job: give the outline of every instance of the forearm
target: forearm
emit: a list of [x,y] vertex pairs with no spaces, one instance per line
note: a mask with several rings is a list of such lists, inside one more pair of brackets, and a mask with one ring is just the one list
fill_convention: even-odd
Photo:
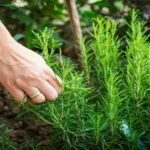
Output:
[[4,45],[5,46],[10,43],[13,39],[9,32],[8,31],[2,23],[0,20],[0,47],[1,49]]
[[0,65],[1,63],[10,64],[15,64],[17,62],[16,57],[16,52],[15,54],[16,49],[14,48],[16,44],[15,40],[12,37],[9,32],[0,20]]

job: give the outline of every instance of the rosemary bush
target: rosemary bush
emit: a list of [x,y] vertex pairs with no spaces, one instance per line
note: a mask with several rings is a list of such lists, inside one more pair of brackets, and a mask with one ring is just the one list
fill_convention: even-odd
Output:
[[38,33],[34,33],[36,37],[35,43],[38,48],[43,49],[42,55],[45,59],[50,67],[52,67],[56,74],[62,78],[63,82],[62,84],[63,92],[55,102],[51,102],[47,101],[39,105],[29,103],[23,105],[26,111],[30,111],[36,114],[37,118],[48,124],[52,133],[49,139],[50,143],[48,149],[54,150],[59,149],[101,150],[140,149],[150,147],[150,132],[149,127],[150,115],[150,43],[147,41],[148,37],[143,30],[145,23],[138,21],[137,14],[134,10],[131,13],[131,21],[129,24],[129,29],[126,36],[126,49],[124,52],[121,48],[122,42],[116,37],[117,24],[112,20],[105,18],[95,19],[95,23],[93,23],[93,33],[91,33],[92,39],[86,43],[86,38],[83,38],[80,43],[82,51],[81,55],[84,72],[76,71],[75,67],[70,60],[63,60],[60,52],[60,62],[55,61],[55,49],[62,44],[54,38],[54,31],[46,29]]
[[[2,120],[0,118],[0,124],[1,122],[0,129],[0,149],[3,150],[17,150],[16,146],[17,148],[17,144],[9,138],[9,130],[4,127],[6,125],[4,125]],[[19,145],[19,149],[21,150],[21,148]]]

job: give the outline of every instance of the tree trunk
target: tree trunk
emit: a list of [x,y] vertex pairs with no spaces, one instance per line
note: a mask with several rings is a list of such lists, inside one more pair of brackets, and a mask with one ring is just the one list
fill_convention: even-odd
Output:
[[75,49],[75,53],[76,57],[80,59],[80,55],[81,51],[79,43],[81,39],[82,35],[82,33],[79,19],[78,12],[76,7],[75,0],[66,0],[66,2],[69,14],[71,26],[72,29],[74,42],[76,46]]

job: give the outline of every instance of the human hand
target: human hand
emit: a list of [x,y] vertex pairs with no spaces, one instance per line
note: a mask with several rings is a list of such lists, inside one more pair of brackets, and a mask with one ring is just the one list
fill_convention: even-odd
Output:
[[61,86],[51,68],[47,66],[43,58],[36,53],[30,50],[18,43],[14,40],[9,40],[9,44],[8,45],[8,41],[0,45],[0,81],[4,86],[11,94],[11,95],[19,101],[22,101],[26,93],[32,100],[32,102],[36,103],[40,103],[46,100],[46,99],[51,100],[55,100],[61,92],[62,90]]

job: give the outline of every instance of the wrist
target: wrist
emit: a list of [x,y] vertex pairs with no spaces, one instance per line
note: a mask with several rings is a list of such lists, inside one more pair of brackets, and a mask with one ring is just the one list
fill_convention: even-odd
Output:
[[4,64],[2,63],[9,65],[14,64],[15,61],[16,63],[16,51],[17,43],[14,39],[10,37],[11,38],[7,38],[2,44],[0,42],[0,63]]
[[0,20],[0,49],[4,49],[2,48],[10,44],[8,43],[12,43],[14,40],[11,35],[2,23]]

